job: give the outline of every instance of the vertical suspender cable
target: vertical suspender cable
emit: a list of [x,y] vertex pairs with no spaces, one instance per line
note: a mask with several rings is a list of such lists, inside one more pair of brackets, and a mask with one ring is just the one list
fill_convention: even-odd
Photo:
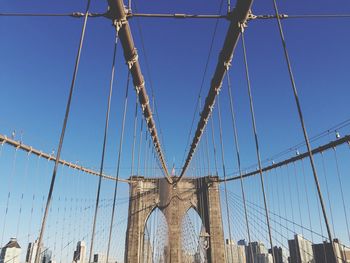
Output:
[[301,211],[301,207],[300,196],[299,186],[297,178],[297,175],[295,163],[294,161],[293,164],[294,176],[293,176],[295,180],[296,189],[297,193],[297,197],[298,205],[299,216],[301,227],[302,234],[304,237],[304,228],[303,219]]
[[312,243],[314,243],[313,232],[311,217],[310,205],[308,193],[308,189],[306,181],[306,177],[304,163],[303,159],[301,159],[302,168],[302,172],[304,181],[304,186],[306,197],[308,211],[309,225],[310,230],[311,238]]
[[[299,99],[295,82],[288,53],[285,39],[281,22],[277,5],[276,0],[272,0],[273,2],[275,12],[279,30],[280,35],[282,44],[284,51],[285,58],[287,65],[290,79],[299,116],[300,122],[302,128],[305,141],[307,148],[315,182],[322,210],[328,234],[329,240],[333,245],[332,235],[324,202],[317,173],[309,138],[307,132],[303,116]],[[334,251],[334,246],[333,249]]]
[[326,189],[327,196],[329,209],[330,209],[331,223],[333,229],[333,233],[336,237],[335,229],[334,227],[335,227],[334,221],[332,208],[329,189],[328,185],[327,174],[327,172],[324,157],[323,152],[321,152],[321,156],[322,162],[323,172],[325,181]]
[[217,158],[216,153],[216,145],[215,141],[214,128],[214,123],[212,115],[211,116],[211,127],[212,135],[213,151],[214,158],[215,170],[216,174],[214,175],[218,176]]
[[244,207],[245,219],[246,227],[248,238],[248,242],[249,242],[248,246],[250,251],[251,263],[254,263],[253,250],[252,251],[251,240],[250,229],[249,225],[246,202],[244,185],[243,180],[243,176],[241,166],[240,151],[239,147],[238,134],[234,109],[233,104],[232,90],[230,78],[229,71],[226,72],[227,76],[227,81],[229,96],[231,117],[234,135],[235,147],[237,159],[237,163],[240,177],[240,183],[243,202]]
[[132,152],[131,168],[131,172],[130,176],[133,176],[134,170],[134,164],[135,152],[136,138],[137,126],[138,110],[138,99],[136,98],[135,112],[134,123],[133,139]]
[[[290,205],[291,209],[292,221],[295,222],[294,217],[294,212],[292,196],[291,183],[289,169],[288,163],[286,166],[287,176],[288,184],[287,182],[289,193]],[[293,222],[293,226],[294,234],[296,234],[297,233],[295,228],[295,224]]]
[[337,154],[335,146],[333,149],[336,164],[337,174],[338,183],[339,183],[340,192],[342,200],[342,204],[345,218],[345,223],[346,223],[348,238],[350,242],[350,234],[348,218],[345,202],[345,200],[344,196],[342,183],[339,166]]
[[206,139],[206,152],[208,167],[208,174],[209,176],[211,172],[210,161],[209,146],[208,137],[208,128],[205,135],[206,136],[205,141]]
[[13,178],[15,176],[16,170],[16,166],[17,158],[18,148],[15,149],[13,160],[12,163],[11,173],[9,179],[9,184],[8,189],[9,189],[7,197],[6,205],[5,209],[3,225],[2,233],[0,246],[2,249],[3,245],[3,240],[6,227],[7,215],[8,215],[10,199],[11,197],[11,191],[13,184],[14,181]]
[[89,255],[89,261],[87,262],[92,262],[93,250],[94,241],[96,225],[97,216],[99,203],[100,194],[102,179],[102,177],[104,166],[105,151],[107,142],[107,135],[108,131],[111,103],[113,90],[113,86],[115,71],[115,64],[117,48],[118,38],[118,32],[117,30],[115,41],[113,55],[113,59],[111,73],[111,77],[109,91],[107,106],[105,122],[104,136],[103,143],[101,161],[100,170],[100,174],[98,182],[97,194],[96,197],[95,210],[93,220],[90,248]]
[[257,159],[258,160],[258,164],[260,179],[261,186],[263,197],[265,212],[268,230],[269,238],[272,254],[273,259],[273,263],[275,263],[275,258],[273,246],[272,236],[270,222],[269,218],[269,214],[266,196],[264,184],[264,183],[261,160],[260,155],[259,144],[258,140],[256,124],[255,119],[255,115],[252,96],[251,89],[251,85],[250,81],[246,50],[244,33],[243,31],[241,35],[242,37],[242,43],[244,59],[246,77],[249,99],[251,116],[253,128],[255,142]]
[[141,150],[142,139],[143,123],[143,119],[141,119],[140,132],[139,146],[138,151],[138,157],[137,172],[138,177],[140,174],[140,166]]
[[39,235],[38,242],[38,247],[37,252],[35,256],[35,263],[39,263],[39,258],[40,250],[45,229],[47,219],[50,205],[54,188],[57,171],[64,139],[66,128],[68,120],[73,93],[75,85],[76,78],[77,76],[79,63],[85,35],[87,20],[89,15],[89,11],[91,0],[87,0],[87,5],[83,25],[81,33],[80,41],[75,63],[75,66],[72,79],[69,95],[66,107],[65,115],[61,132],[58,148],[52,176],[48,195],[45,210],[43,217]]
[[233,249],[231,244],[232,240],[231,225],[230,213],[229,209],[228,198],[227,188],[226,173],[225,161],[224,150],[223,137],[222,126],[221,111],[220,98],[218,95],[217,99],[218,107],[219,130],[220,139],[221,151],[222,164],[224,179],[224,188],[226,207],[227,219],[228,223],[229,239],[230,239],[229,242],[231,253],[231,259],[233,262]]
[[108,242],[106,258],[106,263],[108,263],[110,248],[114,219],[115,210],[117,194],[118,187],[118,183],[120,168],[120,164],[123,146],[125,123],[127,110],[128,100],[128,94],[130,78],[130,71],[128,70],[127,82],[126,86],[126,90],[124,103],[124,107],[122,123],[122,128],[121,132],[120,139],[118,154],[117,168],[116,175],[115,185],[113,198],[113,202],[111,220],[110,225]]

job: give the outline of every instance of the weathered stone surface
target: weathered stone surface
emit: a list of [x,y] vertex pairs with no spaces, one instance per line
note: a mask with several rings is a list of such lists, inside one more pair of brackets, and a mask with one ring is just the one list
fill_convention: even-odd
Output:
[[135,176],[131,177],[129,210],[127,231],[126,236],[125,262],[136,263],[141,263],[143,253],[142,248],[143,237],[146,223],[149,216],[155,208],[159,208],[164,214],[167,221],[170,238],[165,253],[166,257],[165,260],[169,263],[182,263],[182,258],[181,230],[183,217],[190,208],[194,208],[198,213],[201,218],[206,230],[210,236],[209,240],[210,244],[207,253],[208,262],[225,262],[225,256],[224,239],[220,201],[219,183],[217,177],[184,178],[175,185],[169,185],[165,178],[147,178]]

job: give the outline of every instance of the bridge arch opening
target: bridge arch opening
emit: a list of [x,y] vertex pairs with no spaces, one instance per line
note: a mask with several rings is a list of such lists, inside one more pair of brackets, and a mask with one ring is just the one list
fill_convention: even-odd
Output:
[[208,241],[205,236],[206,231],[201,218],[199,214],[195,208],[191,207],[184,215],[182,219],[181,235],[182,239],[182,262],[199,262],[203,263],[207,262],[207,254],[206,250],[207,250]]
[[145,223],[142,241],[140,254],[142,257],[140,262],[144,263],[163,262],[165,261],[168,245],[168,226],[166,218],[162,211],[156,206],[149,215]]

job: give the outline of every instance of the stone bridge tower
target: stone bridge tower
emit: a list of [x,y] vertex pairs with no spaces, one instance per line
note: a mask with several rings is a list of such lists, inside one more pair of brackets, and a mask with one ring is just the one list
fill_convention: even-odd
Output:
[[170,185],[165,178],[147,178],[136,176],[132,176],[130,186],[130,196],[128,222],[126,237],[125,256],[125,262],[132,263],[141,263],[143,251],[142,246],[145,227],[148,218],[154,209],[159,208],[165,216],[168,226],[168,234],[169,238],[166,254],[165,262],[170,263],[182,263],[182,257],[181,230],[183,217],[190,208],[194,208],[198,213],[209,236],[209,246],[207,252],[207,261],[211,263],[216,262],[225,262],[225,250],[220,201],[220,195],[218,177],[211,176],[199,178],[184,178],[175,185]]

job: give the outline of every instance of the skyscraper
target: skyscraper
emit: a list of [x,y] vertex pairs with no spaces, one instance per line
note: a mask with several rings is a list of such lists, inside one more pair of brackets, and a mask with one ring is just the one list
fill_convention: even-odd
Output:
[[52,251],[50,249],[46,248],[45,248],[41,254],[41,261],[39,262],[44,263],[49,263],[51,261],[52,255]]
[[234,240],[232,240],[226,239],[225,245],[226,255],[226,262],[231,263],[246,263],[245,245],[239,245],[234,242]]
[[288,240],[289,249],[290,255],[290,260],[289,258],[290,263],[313,263],[314,261],[314,256],[312,248],[312,244],[309,240],[305,239],[302,235],[296,234],[292,240]]
[[[106,263],[106,255],[101,253],[95,253],[93,259],[93,263]],[[109,256],[108,261],[108,263],[116,263],[117,261]]]
[[20,261],[21,248],[18,243],[16,239],[17,238],[11,238],[9,242],[1,249],[0,258],[0,263],[19,263]]
[[332,244],[328,242],[324,242],[320,244],[313,244],[313,249],[315,260],[316,263],[341,263],[346,262],[350,260],[347,256],[347,252],[344,248],[340,243],[338,239],[334,239],[333,245],[336,256],[334,256],[333,247],[332,249]]
[[278,263],[283,263],[283,252],[281,247],[274,246],[273,248],[273,252],[275,253],[272,254],[272,249],[269,249],[269,252],[271,255],[274,255],[275,261],[273,262]]
[[75,263],[85,263],[86,251],[86,245],[84,241],[79,241],[77,244],[76,250],[74,251],[73,260],[72,262]]
[[38,240],[33,241],[35,242],[30,242],[28,245],[28,246],[26,254],[25,262],[28,263],[33,263],[35,262],[35,258],[38,248]]
[[[252,260],[253,257],[254,263],[256,263],[257,261],[262,262],[269,262],[270,258],[267,254],[268,254],[267,249],[266,249],[264,244],[260,242],[253,242],[249,243],[245,250],[246,252],[246,259],[247,263],[253,263]],[[251,253],[252,251],[253,255],[251,257]]]

